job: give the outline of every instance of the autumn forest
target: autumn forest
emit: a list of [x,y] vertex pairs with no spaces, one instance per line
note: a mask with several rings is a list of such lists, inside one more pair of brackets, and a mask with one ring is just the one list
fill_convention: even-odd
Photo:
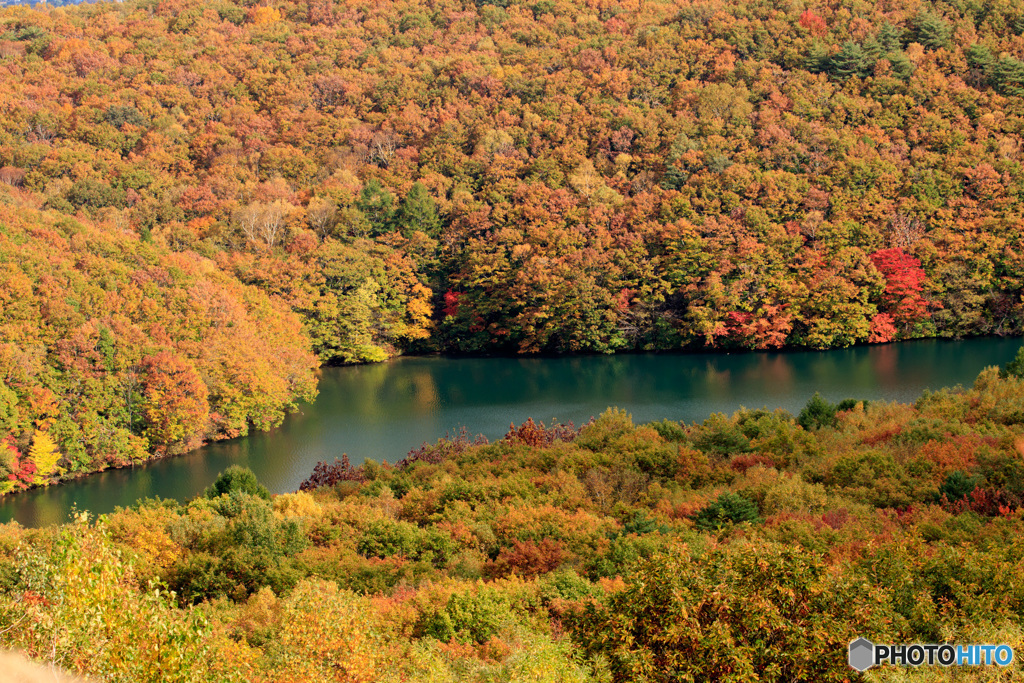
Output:
[[[377,362],[405,354],[553,354],[683,350],[824,349],[924,338],[1023,334],[1024,320],[1024,4],[1013,0],[245,0],[128,0],[116,3],[0,7],[0,496],[272,428],[315,394],[321,365]],[[800,413],[744,409],[691,425],[669,421],[640,425],[616,409],[581,427],[523,423],[493,444],[461,435],[379,462],[321,464],[298,492],[272,497],[247,469],[231,468],[194,501],[149,500],[106,516],[38,530],[0,524],[0,645],[108,681],[823,681],[882,680],[884,672],[859,676],[845,665],[845,644],[858,634],[900,642],[1010,642],[1024,656],[1024,593],[1019,585],[1024,508],[1024,350],[1009,366],[985,368],[972,386],[927,393],[910,405],[812,398]],[[942,671],[920,669],[884,680],[946,681]],[[980,680],[1011,680],[1018,672],[975,672]]]
[[1024,7],[1006,1],[783,4],[768,2],[367,2],[323,0],[250,4],[135,1],[59,8],[8,7],[0,16],[0,279],[0,487],[8,491],[160,455],[277,424],[298,402],[314,397],[317,365],[382,360],[401,353],[572,353],[675,349],[826,348],[931,336],[1020,333],[1024,324],[1020,154],[1024,123]]

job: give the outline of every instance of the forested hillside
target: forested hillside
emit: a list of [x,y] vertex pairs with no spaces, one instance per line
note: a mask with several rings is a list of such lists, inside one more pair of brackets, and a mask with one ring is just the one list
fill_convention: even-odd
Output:
[[[970,388],[928,393],[911,405],[845,401],[836,407],[815,396],[796,417],[781,411],[743,410],[691,425],[666,421],[640,426],[613,409],[580,430],[523,423],[493,445],[455,438],[416,450],[399,464],[322,465],[300,492],[270,497],[247,469],[231,468],[205,494],[187,504],[154,500],[104,517],[36,530],[0,526],[0,625],[6,646],[107,681],[447,681],[600,682],[691,681],[809,683],[854,681],[1020,681],[1019,653],[1024,651],[1024,476],[1024,351],[1004,375],[989,367]],[[857,675],[846,664],[847,643],[861,635],[877,643],[1006,643],[1019,654],[1010,671],[995,667],[892,667]]]
[[374,362],[402,352],[606,352],[629,349],[827,347],[927,336],[1020,333],[1024,319],[1021,146],[1024,131],[1024,6],[1010,0],[815,4],[738,0],[703,2],[360,2],[356,0],[246,3],[142,0],[51,9],[14,7],[0,11],[0,270],[0,428],[6,489],[131,460],[274,424],[288,407],[312,393],[315,363]]

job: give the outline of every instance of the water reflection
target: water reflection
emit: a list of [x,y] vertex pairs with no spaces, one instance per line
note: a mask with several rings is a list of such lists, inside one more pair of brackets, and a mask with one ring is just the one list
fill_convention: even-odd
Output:
[[1008,362],[1021,344],[1019,339],[980,339],[964,341],[923,341],[831,351],[722,354],[678,354],[552,358],[475,359],[409,358],[372,366],[324,369],[318,400],[290,416],[278,430],[211,445],[192,454],[131,469],[104,473],[62,486],[5,498],[0,505],[0,521],[15,519],[29,526],[65,521],[72,506],[101,513],[151,495],[185,499],[202,491],[231,463],[249,466],[274,493],[294,490],[319,460],[332,460],[346,452],[356,464],[367,458],[394,462],[425,441],[430,442],[465,425],[472,432],[500,439],[512,421],[518,424],[528,418],[582,422],[614,405],[626,409],[637,423],[663,419],[698,421],[715,412],[731,413],[739,407],[799,409],[816,390],[834,402],[848,397],[893,401],[913,401],[923,389],[971,383],[983,366]]

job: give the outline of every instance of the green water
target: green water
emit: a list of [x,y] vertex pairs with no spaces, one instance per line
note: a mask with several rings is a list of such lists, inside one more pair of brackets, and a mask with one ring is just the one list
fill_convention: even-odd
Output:
[[527,419],[581,423],[614,405],[628,410],[637,423],[663,419],[701,421],[714,412],[731,412],[739,408],[781,407],[796,413],[817,390],[833,402],[847,397],[891,401],[912,401],[924,390],[971,383],[984,366],[1008,362],[1022,345],[1019,339],[982,338],[963,341],[921,341],[820,352],[713,354],[661,354],[543,358],[453,359],[434,357],[400,359],[390,363],[323,370],[319,398],[272,431],[208,446],[190,454],[129,469],[110,471],[75,482],[3,498],[0,508],[0,521],[16,520],[29,527],[66,521],[73,506],[100,514],[151,496],[186,499],[202,491],[230,464],[249,466],[273,493],[295,490],[317,462],[348,454],[355,465],[367,458],[396,462],[412,448],[465,427],[472,433],[500,439],[512,421],[518,424]]

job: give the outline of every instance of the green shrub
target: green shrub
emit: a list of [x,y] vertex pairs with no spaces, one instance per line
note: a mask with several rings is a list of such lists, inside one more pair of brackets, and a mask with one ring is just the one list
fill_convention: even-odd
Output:
[[580,600],[590,597],[595,597],[601,594],[601,590],[589,581],[578,574],[573,570],[564,566],[542,577],[539,582],[541,599],[546,604],[556,599],[567,600]]
[[635,429],[631,415],[622,409],[614,408],[609,408],[592,423],[583,427],[575,441],[578,446],[594,451],[601,451],[606,449],[611,442],[625,434],[631,432]]
[[510,597],[497,588],[489,587],[474,592],[452,594],[443,609],[427,613],[420,620],[417,630],[423,634],[445,642],[455,640],[465,643],[474,642],[482,644],[514,624],[517,620]]
[[120,207],[124,206],[126,195],[124,191],[113,187],[109,183],[89,178],[76,181],[67,192],[66,200],[76,208],[99,208],[111,206]]
[[1007,363],[1005,367],[1000,374],[1003,377],[1014,377],[1024,379],[1024,346],[1017,353],[1014,359]]
[[[192,535],[191,547],[198,552],[181,558],[168,572],[168,584],[179,593],[180,600],[185,604],[222,596],[242,600],[268,585],[278,594],[288,591],[299,578],[291,559],[309,544],[297,521],[277,519],[269,501],[236,489],[212,501],[201,499],[190,506],[190,510],[201,511],[207,516],[192,514],[182,517],[171,529],[172,538]],[[198,527],[197,531],[188,532],[188,526]],[[210,515],[211,511],[217,511],[220,515]]]
[[414,525],[404,522],[381,521],[371,523],[365,530],[359,540],[357,547],[359,553],[367,557],[374,557],[385,558],[397,555],[408,557],[415,557],[418,553],[420,542],[420,529]]
[[643,535],[653,533],[667,533],[669,528],[648,517],[645,511],[638,510],[634,515],[631,521],[626,523],[623,529],[622,534],[626,535],[630,534]]
[[701,425],[694,438],[694,444],[697,448],[706,453],[723,457],[739,453],[748,452],[751,448],[750,441],[736,422],[723,414],[717,413],[712,415]]
[[646,425],[658,432],[661,437],[670,442],[684,442],[686,439],[686,432],[683,426],[678,422],[664,419],[658,422],[652,422]]
[[939,489],[939,497],[945,497],[949,502],[961,500],[975,490],[979,482],[979,477],[970,476],[962,471],[954,471],[947,476]]
[[453,557],[457,546],[450,536],[442,531],[432,528],[424,530],[411,523],[386,520],[372,523],[364,531],[357,544],[357,550],[362,556],[384,558],[398,556],[427,563],[439,567],[443,566]]
[[848,398],[841,401],[836,407],[837,412],[847,411],[855,409],[858,405],[862,405],[863,409],[866,409],[871,402]]
[[699,511],[692,518],[697,528],[704,530],[716,530],[730,524],[736,524],[744,522],[758,523],[762,521],[756,503],[741,495],[734,493],[725,493]]
[[592,580],[604,577],[613,577],[622,574],[639,560],[650,557],[656,553],[662,546],[664,542],[660,535],[627,535],[614,538],[607,549],[603,554],[591,558],[585,565],[587,576]]
[[260,484],[255,475],[250,469],[236,465],[232,465],[219,475],[213,484],[205,490],[204,495],[208,498],[214,498],[237,491],[269,500],[270,496],[268,489]]
[[797,416],[797,422],[806,430],[810,431],[826,427],[834,427],[837,422],[837,407],[826,400],[816,392]]

